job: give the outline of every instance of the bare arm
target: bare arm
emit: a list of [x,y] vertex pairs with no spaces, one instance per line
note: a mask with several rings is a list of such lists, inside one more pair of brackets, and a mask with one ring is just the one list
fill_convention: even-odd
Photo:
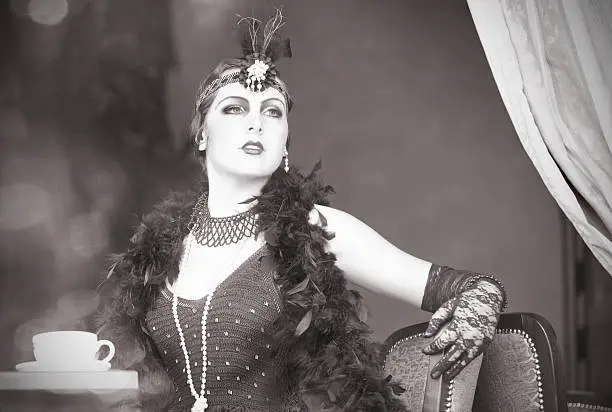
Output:
[[[371,290],[409,302],[422,309],[435,311],[425,334],[426,338],[436,336],[423,352],[429,355],[447,349],[447,353],[433,367],[431,376],[435,379],[443,373],[450,379],[457,375],[468,363],[481,353],[494,336],[499,314],[503,309],[506,301],[504,289],[497,280],[488,276],[437,265],[415,257],[397,248],[372,229],[358,219],[349,214],[333,208],[316,205],[310,216],[311,223],[323,225],[327,223],[326,229],[335,234],[335,238],[329,241],[329,251],[336,255],[338,267],[343,270],[349,280]],[[319,211],[325,218],[325,223],[319,220]],[[444,324],[445,329],[438,333]],[[476,280],[470,286],[471,279]],[[426,302],[422,299],[426,293]]]
[[311,223],[321,224],[317,211],[323,215],[327,224],[326,230],[335,234],[334,238],[329,241],[329,251],[335,254],[338,268],[344,271],[348,280],[372,291],[393,297],[420,307],[429,272],[432,264],[403,251],[395,246],[359,219],[343,211],[326,206],[316,205],[311,215]]

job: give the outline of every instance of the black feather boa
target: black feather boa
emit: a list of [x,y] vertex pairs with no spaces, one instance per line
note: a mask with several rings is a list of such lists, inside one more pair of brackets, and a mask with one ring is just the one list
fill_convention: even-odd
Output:
[[[326,242],[334,236],[321,227],[309,224],[308,217],[315,204],[328,205],[327,195],[334,190],[322,184],[316,176],[319,165],[306,177],[294,170],[288,173],[278,170],[263,189],[256,206],[260,231],[273,252],[273,258],[268,263],[275,266],[277,275],[275,280],[280,287],[284,309],[275,325],[275,354],[286,360],[289,399],[286,410],[304,411],[315,408],[314,404],[331,406],[334,411],[392,412],[405,410],[396,394],[402,392],[400,388],[382,375],[382,356],[379,345],[370,339],[371,331],[363,320],[364,309],[359,293],[349,289],[342,271],[335,266],[335,255],[326,252]],[[140,394],[133,402],[146,411],[163,410],[172,398],[173,388],[159,360],[155,347],[144,326],[144,316],[166,279],[175,280],[182,249],[182,241],[188,232],[188,224],[197,196],[195,191],[173,193],[144,218],[133,237],[128,251],[114,257],[111,270],[99,289],[103,304],[98,316],[99,336],[113,340],[117,349],[113,367],[137,370],[140,376]]]

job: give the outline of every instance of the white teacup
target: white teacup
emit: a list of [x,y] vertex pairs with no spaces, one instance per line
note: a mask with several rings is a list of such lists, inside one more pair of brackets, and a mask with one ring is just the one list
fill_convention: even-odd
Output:
[[[113,343],[107,340],[99,340],[96,334],[90,332],[80,331],[55,331],[37,334],[33,336],[33,349],[36,360],[41,363],[66,365],[67,364],[86,364],[99,361],[106,362],[110,361],[114,356],[115,352],[115,348]],[[104,346],[108,346],[109,352],[104,359],[99,359],[98,351]]]

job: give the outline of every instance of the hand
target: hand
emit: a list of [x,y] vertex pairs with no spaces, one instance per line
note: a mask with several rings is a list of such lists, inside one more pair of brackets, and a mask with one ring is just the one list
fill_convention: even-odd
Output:
[[433,368],[431,372],[432,378],[436,379],[444,372],[447,379],[452,379],[470,362],[478,356],[492,340],[497,325],[503,302],[503,292],[493,283],[486,281],[477,281],[473,288],[467,290],[444,303],[433,315],[424,336],[429,337],[433,336],[447,323],[447,327],[423,351],[424,353],[430,355],[449,348],[449,350]]

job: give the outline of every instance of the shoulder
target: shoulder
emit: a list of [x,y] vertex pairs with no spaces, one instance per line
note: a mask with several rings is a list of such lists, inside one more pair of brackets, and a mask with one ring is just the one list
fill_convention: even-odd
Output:
[[[119,254],[110,254],[109,259],[109,270],[106,278],[110,280],[112,273],[117,273],[116,279],[129,279],[132,286],[141,285],[143,280],[152,276],[166,276],[165,270],[175,265],[178,258],[184,236],[188,231],[188,226],[193,206],[198,195],[193,191],[171,191],[147,213],[139,219],[137,226],[132,230],[127,250]],[[148,273],[150,267],[156,268],[159,273]]]
[[314,206],[309,213],[309,223],[332,231],[337,230],[351,229],[372,230],[362,220],[347,212],[328,205],[318,204],[314,204]]
[[187,190],[183,191],[169,191],[167,195],[154,205],[151,211],[143,217],[144,221],[166,220],[173,219],[189,214],[195,203],[197,198],[197,193],[192,190]]
[[162,235],[174,234],[178,231],[183,232],[189,221],[193,207],[197,198],[197,193],[191,189],[186,191],[171,191],[161,200],[153,206],[151,210],[142,217],[131,239],[132,243],[137,244],[153,238],[157,238]]
[[326,205],[319,204],[315,204],[309,213],[309,223],[323,229],[331,235],[329,240],[328,249],[339,257],[348,253],[352,256],[355,253],[359,253],[364,249],[382,243],[387,243],[378,232],[377,232],[360,219],[349,213],[340,209]]

